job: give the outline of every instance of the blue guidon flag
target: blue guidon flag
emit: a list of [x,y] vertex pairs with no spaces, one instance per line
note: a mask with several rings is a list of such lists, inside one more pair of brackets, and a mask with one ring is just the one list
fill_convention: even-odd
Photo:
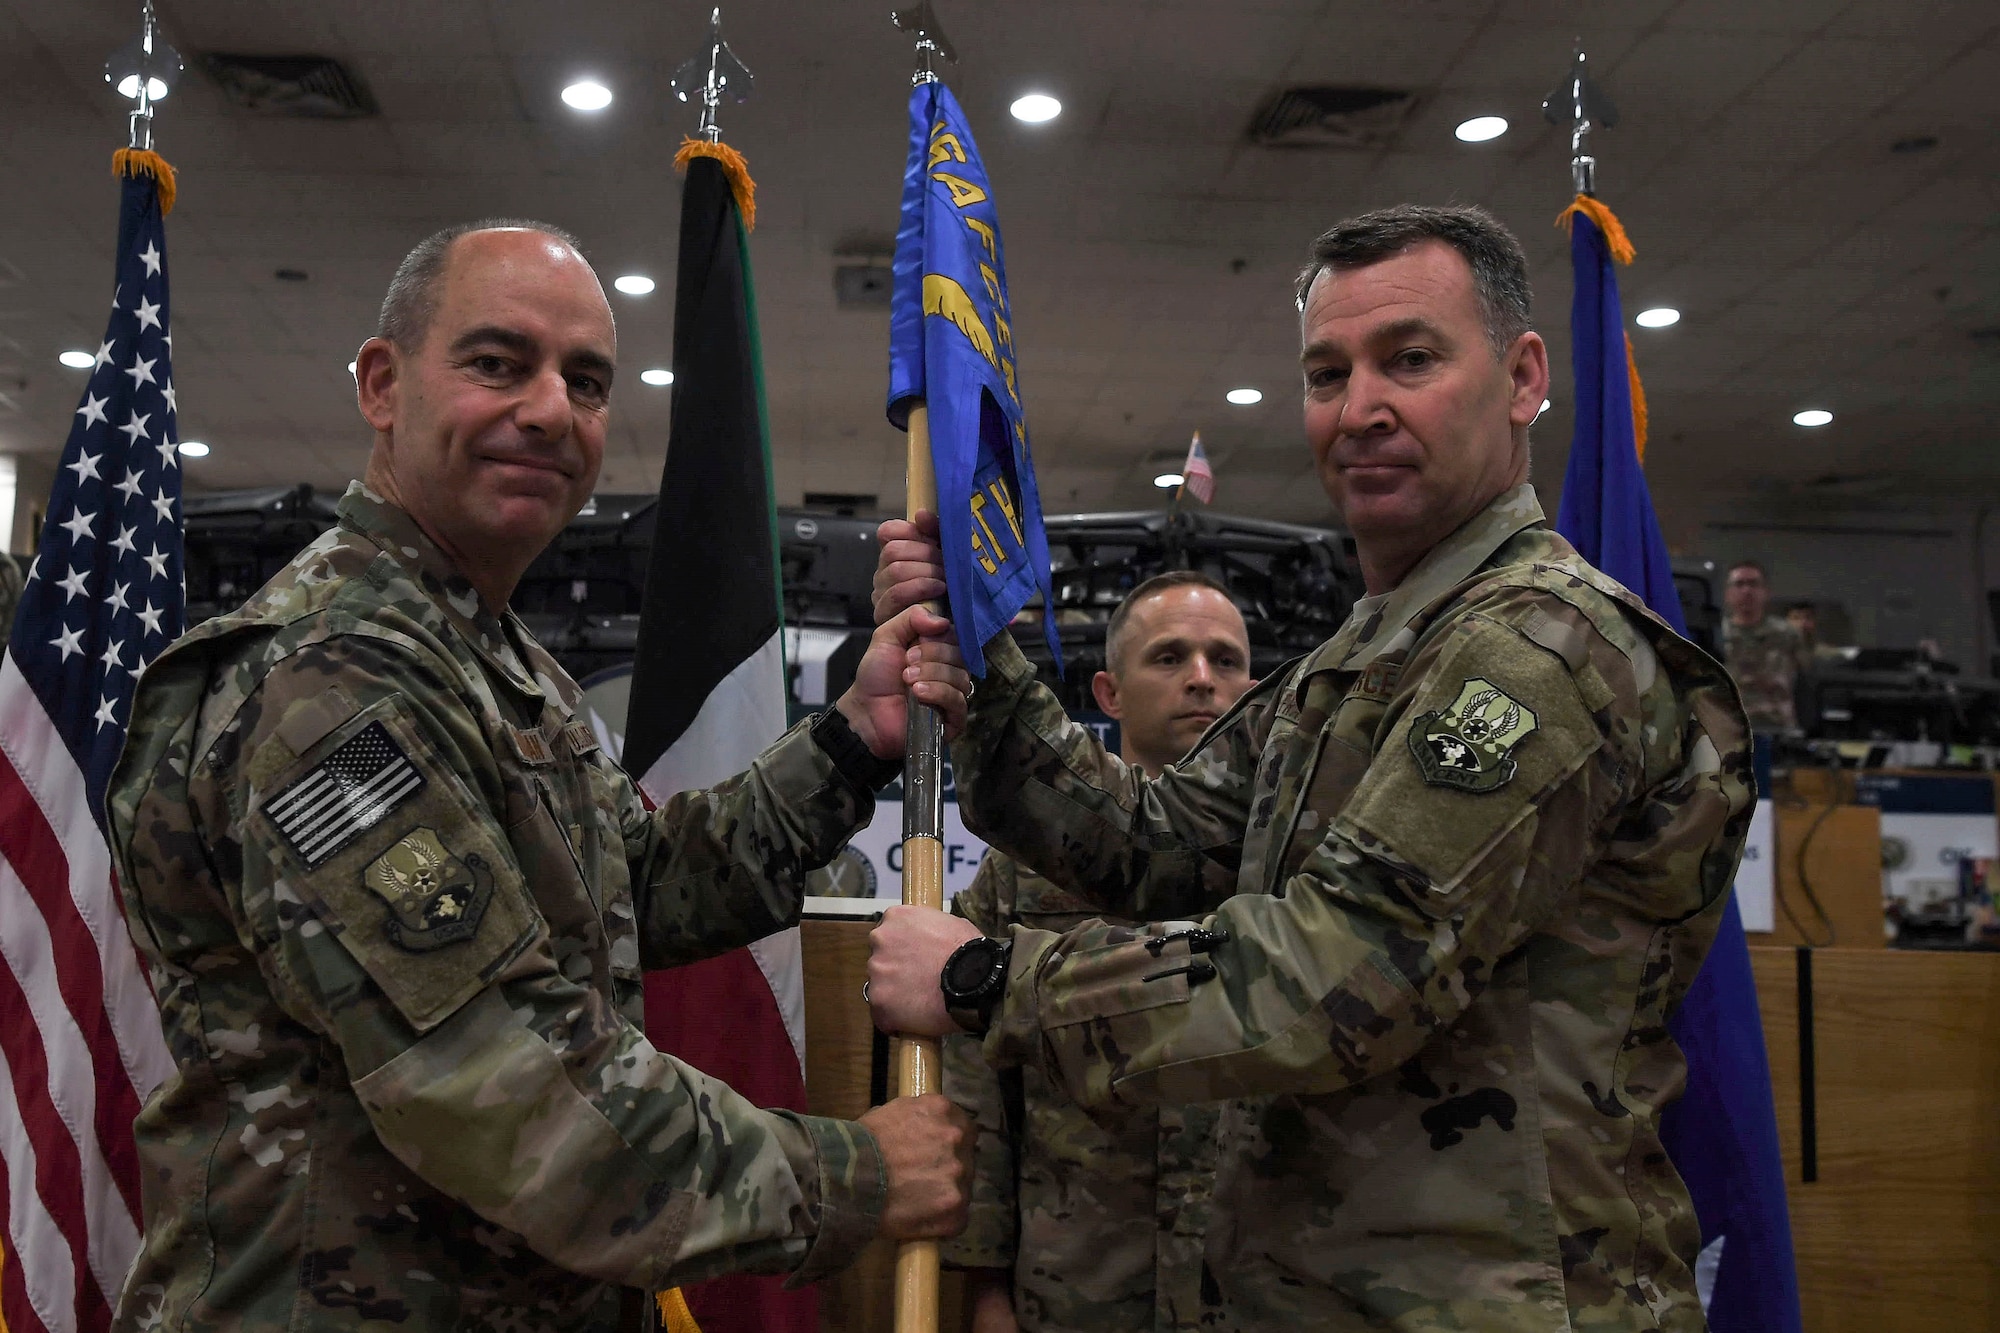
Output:
[[[1732,899],[1702,967],[1668,1024],[1688,1063],[1685,1092],[1662,1116],[1662,1138],[1673,1163],[1687,1185],[1701,1225],[1703,1247],[1695,1267],[1698,1290],[1712,1333],[1799,1333],[1801,1318],[1786,1192],[1763,1029],[1740,911]],[[1641,466],[1631,368],[1613,259],[1629,263],[1633,251],[1614,215],[1597,200],[1581,196],[1563,216],[1570,224],[1574,279],[1572,330],[1577,418],[1556,527],[1586,559],[1636,593],[1677,632],[1687,632],[1669,560]]]
[[143,1102],[172,1070],[152,997],[121,912],[102,822],[102,797],[125,736],[139,673],[183,630],[181,491],[162,202],[171,169],[159,162],[159,175],[133,174],[123,181],[112,309],[64,445],[36,555],[0,667],[0,1066],[0,1258],[0,1326],[17,1333],[93,1333],[107,1328],[140,1241],[141,1183],[132,1126]]
[[[941,81],[914,87],[910,103],[911,137],[894,268],[891,322],[889,419],[904,430],[912,407],[927,403],[950,606],[972,674],[984,675],[983,647],[1038,593],[1051,606],[1049,557],[1019,389],[1003,250],[989,181],[962,110]],[[1060,669],[1060,652],[1052,614],[1043,614],[1044,635]]]

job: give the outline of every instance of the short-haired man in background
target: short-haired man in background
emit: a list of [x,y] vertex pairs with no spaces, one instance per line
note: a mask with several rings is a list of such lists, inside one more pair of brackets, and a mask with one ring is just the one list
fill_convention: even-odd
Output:
[[[1079,1107],[1033,1067],[999,1074],[984,1062],[974,1037],[958,1033],[945,1039],[945,1093],[974,1116],[978,1129],[971,1215],[967,1230],[942,1248],[946,1261],[972,1271],[973,1333],[1169,1333],[1196,1328],[1201,1299],[1202,1249],[1213,1183],[1218,1107],[1196,1104],[1092,1114]],[[1120,724],[1121,758],[1151,776],[1182,757],[1253,683],[1244,618],[1221,584],[1204,573],[1182,570],[1157,575],[1138,584],[1114,612],[1106,631],[1106,666],[1091,682],[1098,708]],[[991,936],[1006,938],[1012,925],[1061,932],[1103,915],[1100,908],[995,850],[987,853],[973,882],[953,899],[952,910]],[[1207,911],[1231,895],[1235,878],[1217,865],[1207,877]]]
[[446,229],[417,246],[400,266],[355,370],[359,408],[374,435],[365,478],[342,497],[338,521],[238,611],[202,624],[150,665],[105,804],[128,923],[150,966],[175,1071],[138,1117],[147,1232],[115,1317],[122,1332],[307,1333],[354,1328],[596,1333],[631,1327],[645,1292],[730,1270],[788,1272],[809,1281],[846,1265],[873,1236],[942,1237],[962,1226],[966,1117],[936,1095],[878,1108],[853,1123],[762,1109],[646,1042],[641,974],[751,942],[797,920],[806,877],[865,823],[902,747],[906,684],[958,726],[967,680],[943,621],[920,610],[878,628],[847,695],[770,746],[744,774],[649,810],[578,714],[580,690],[507,607],[518,578],[590,497],[602,461],[617,346],[598,278],[567,235],[542,223],[499,221]]
[[1811,670],[1815,658],[1798,630],[1787,619],[1770,614],[1768,574],[1756,560],[1743,560],[1730,565],[1725,581],[1724,600],[1727,613],[1723,627],[1724,658],[1739,690],[1752,727],[1757,731],[1786,732],[1798,729],[1795,695],[1800,674]]
[[[1317,239],[1298,287],[1306,431],[1323,487],[1353,533],[1368,593],[1335,636],[1293,667],[1262,680],[1190,755],[1154,778],[1125,765],[1069,720],[1005,632],[996,636],[953,763],[966,827],[1058,883],[1152,927],[1084,926],[1063,935],[1019,927],[1002,943],[945,914],[893,906],[875,931],[869,983],[878,1026],[903,1033],[983,1032],[990,1063],[1035,1066],[1083,1105],[1119,1108],[1262,1096],[1247,1119],[1225,1113],[1207,1255],[1226,1326],[1279,1333],[1480,1329],[1484,1333],[1696,1333],[1705,1323],[1693,1273],[1700,1227],[1658,1131],[1686,1069],[1665,1020],[1693,980],[1719,924],[1751,814],[1749,749],[1741,706],[1724,671],[1547,527],[1529,480],[1529,428],[1548,392],[1547,351],[1530,326],[1526,260],[1511,233],[1479,209],[1405,206],[1345,220]],[[906,524],[884,534],[891,607],[937,595],[943,552]],[[1238,894],[1196,922],[1175,921],[1211,862],[1236,871]]]

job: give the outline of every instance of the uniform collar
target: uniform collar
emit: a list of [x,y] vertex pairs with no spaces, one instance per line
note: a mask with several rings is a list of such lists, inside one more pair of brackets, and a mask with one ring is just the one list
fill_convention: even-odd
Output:
[[479,656],[518,691],[535,699],[544,693],[514,645],[533,642],[510,608],[497,617],[487,610],[472,584],[408,513],[355,480],[337,505],[339,524],[367,539],[396,561],[444,617]]
[[1308,658],[1299,679],[1329,669],[1357,670],[1415,639],[1409,625],[1423,609],[1470,578],[1509,540],[1522,530],[1546,522],[1533,486],[1525,482],[1505,492],[1435,547],[1390,592],[1360,600],[1340,630]]

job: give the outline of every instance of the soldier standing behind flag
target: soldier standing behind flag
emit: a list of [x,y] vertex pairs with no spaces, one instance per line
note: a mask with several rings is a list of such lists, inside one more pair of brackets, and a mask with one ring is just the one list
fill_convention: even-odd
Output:
[[[1551,1333],[1572,1329],[1695,1332],[1706,1326],[1692,1271],[1701,1236],[1686,1188],[1660,1144],[1660,1110],[1680,1092],[1686,1065],[1665,1024],[1719,929],[1750,816],[1749,744],[1742,710],[1725,672],[1548,528],[1528,480],[1528,430],[1548,391],[1547,351],[1529,325],[1527,264],[1514,237],[1480,209],[1405,206],[1346,220],[1320,237],[1299,283],[1306,429],[1322,484],[1354,534],[1368,593],[1331,641],[1245,695],[1195,752],[1154,779],[1128,768],[1067,719],[1005,633],[998,635],[953,761],[966,827],[1064,886],[1130,918],[1176,916],[1211,863],[1236,871],[1237,895],[1197,922],[1014,932],[998,942],[947,916],[892,907],[875,933],[869,980],[878,1026],[911,1034],[979,1030],[995,1066],[1034,1065],[1086,1107],[1133,1107],[1232,1097],[1267,1097],[1250,1116],[1225,1114],[1207,1259],[1230,1326],[1259,1330]],[[889,525],[889,608],[937,595],[941,558],[916,527]]]
[[[973,1271],[973,1333],[1100,1333],[1193,1330],[1202,1304],[1202,1243],[1213,1185],[1217,1107],[1194,1105],[1092,1115],[1031,1068],[1002,1076],[986,1065],[972,1036],[958,1033],[944,1042],[945,1093],[975,1116],[979,1131],[968,1229],[943,1247],[944,1261]],[[1181,570],[1153,576],[1136,586],[1111,617],[1106,634],[1106,667],[1091,683],[1099,708],[1120,723],[1121,757],[1151,776],[1183,756],[1253,683],[1244,618],[1220,583],[1200,572]],[[989,851],[972,883],[952,900],[951,909],[990,936],[1006,938],[1012,925],[1063,932],[1102,914],[1098,908],[997,851]],[[1232,893],[1235,878],[1215,865],[1205,876],[1204,912]]]
[[640,969],[692,961],[773,933],[797,920],[805,882],[872,814],[873,793],[899,766],[908,690],[956,723],[968,682],[943,621],[922,611],[879,628],[847,696],[764,751],[746,773],[648,810],[576,712],[580,691],[506,606],[521,573],[589,498],[602,460],[616,339],[602,288],[568,236],[541,223],[490,222],[440,231],[404,259],[357,366],[358,403],[375,436],[366,477],[342,498],[339,521],[244,606],[183,638],[146,672],[106,804],[128,922],[150,965],[176,1070],[138,1118],[147,1235],[116,1315],[121,1330],[509,1329],[527,1333],[631,1328],[640,1293],[727,1271],[792,1272],[803,1283],[841,1268],[874,1236],[941,1237],[962,1225],[966,1118],[939,1095],[880,1107],[853,1123],[761,1109],[645,1042]]

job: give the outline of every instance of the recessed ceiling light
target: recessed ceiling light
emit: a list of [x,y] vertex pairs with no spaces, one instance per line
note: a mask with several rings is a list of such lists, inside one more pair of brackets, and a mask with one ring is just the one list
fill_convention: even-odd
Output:
[[[139,74],[133,73],[125,76],[118,85],[118,91],[120,95],[129,99],[137,99],[139,87]],[[166,98],[169,93],[169,86],[159,78],[149,78],[148,83],[148,96],[151,101],[157,102]]]
[[622,293],[635,296],[650,294],[656,287],[655,281],[649,277],[637,274],[628,274],[615,278],[614,287]]
[[95,358],[91,352],[80,350],[65,350],[59,354],[59,360],[62,365],[74,369],[91,369],[95,363]]
[[1635,322],[1643,328],[1665,328],[1678,323],[1681,317],[1680,311],[1670,307],[1656,307],[1641,311],[1635,317]]
[[1157,488],[1168,489],[1182,485],[1184,480],[1183,474],[1175,472],[1161,474],[1155,477],[1153,483]]
[[1046,94],[1032,93],[1016,99],[1010,106],[1011,113],[1016,119],[1029,123],[1043,123],[1054,119],[1060,114],[1062,107],[1060,101]]
[[1833,414],[1829,411],[1822,409],[1807,409],[1796,413],[1792,419],[1796,425],[1807,427],[1817,427],[1829,424],[1833,419]]
[[198,441],[181,441],[178,446],[178,451],[181,455],[192,458],[201,458],[210,455],[210,448],[206,443]]
[[641,372],[640,377],[641,381],[649,385],[660,386],[671,385],[674,381],[674,375],[671,370],[663,368],[650,368]]
[[607,87],[593,80],[582,80],[569,85],[562,90],[561,98],[569,106],[580,111],[593,112],[601,110],[610,105],[614,96]]
[[1261,402],[1263,395],[1261,391],[1252,387],[1238,387],[1228,391],[1225,396],[1229,403],[1237,405],[1253,405]]
[[1498,138],[1508,130],[1510,124],[1505,117],[1488,115],[1471,118],[1459,124],[1454,131],[1455,137],[1462,141],[1472,143],[1489,141]]

